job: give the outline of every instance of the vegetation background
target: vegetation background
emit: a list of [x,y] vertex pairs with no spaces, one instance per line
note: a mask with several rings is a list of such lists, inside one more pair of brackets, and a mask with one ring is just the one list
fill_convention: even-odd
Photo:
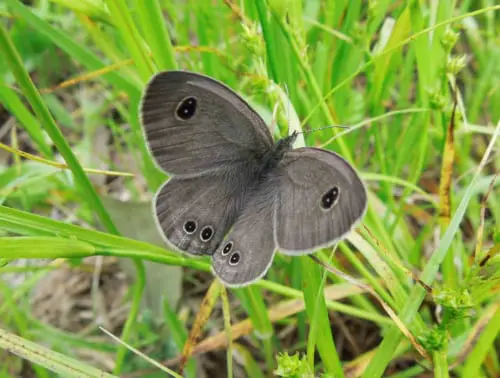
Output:
[[[168,362],[172,375],[194,377],[212,376],[437,377],[498,377],[500,373],[499,341],[500,319],[500,247],[499,144],[495,140],[500,130],[500,7],[495,1],[281,0],[78,0],[1,0],[0,5],[0,257],[0,376],[151,377],[166,375],[151,362]],[[153,225],[148,200],[166,177],[153,164],[143,142],[137,108],[145,84],[156,71],[181,68],[207,74],[223,81],[245,97],[274,129],[276,138],[298,127],[307,130],[332,125],[348,125],[347,129],[329,128],[305,134],[305,144],[338,151],[359,170],[369,189],[369,210],[361,226],[334,249],[319,250],[315,255],[330,271],[308,257],[277,256],[267,277],[248,288],[226,291],[209,273],[209,259],[190,259],[165,249]],[[104,327],[152,359],[138,356],[103,332]],[[348,281],[331,272],[333,267],[357,279]],[[411,272],[432,288],[431,293],[413,279]]]

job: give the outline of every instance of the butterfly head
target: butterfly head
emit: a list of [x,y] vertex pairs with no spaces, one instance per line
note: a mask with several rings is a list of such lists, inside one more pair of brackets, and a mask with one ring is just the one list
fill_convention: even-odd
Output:
[[280,160],[287,151],[291,150],[296,139],[298,135],[298,131],[294,131],[293,133],[283,138],[278,140],[275,144],[273,150],[274,155],[279,156]]

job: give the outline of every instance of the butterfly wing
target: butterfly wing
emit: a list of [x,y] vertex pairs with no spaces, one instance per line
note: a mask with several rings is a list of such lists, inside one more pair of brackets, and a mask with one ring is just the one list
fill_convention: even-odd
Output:
[[189,177],[175,176],[169,179],[158,191],[153,202],[154,212],[156,216],[157,224],[167,243],[178,249],[195,255],[212,254],[229,230],[242,206],[249,186],[248,176],[241,176],[241,169],[236,168],[213,172],[209,175],[201,175]]
[[332,152],[316,148],[299,148],[287,152],[278,167],[281,182],[275,216],[275,240],[279,250],[287,254],[298,255],[308,253],[320,247],[329,245],[344,237],[365,213],[367,204],[367,194],[363,183],[354,169],[340,156]]
[[276,248],[273,235],[273,222],[274,206],[276,198],[276,188],[270,185],[263,185],[259,190],[251,193],[250,198],[231,230],[212,257],[212,268],[217,277],[227,286],[234,287],[245,286],[264,276],[271,265]]
[[196,174],[244,162],[249,163],[262,156],[272,147],[273,142],[270,132],[262,119],[245,101],[229,88],[221,83],[203,75],[181,71],[166,71],[155,75],[146,86],[140,108],[142,123],[148,145],[151,153],[160,167],[169,174],[188,175]]

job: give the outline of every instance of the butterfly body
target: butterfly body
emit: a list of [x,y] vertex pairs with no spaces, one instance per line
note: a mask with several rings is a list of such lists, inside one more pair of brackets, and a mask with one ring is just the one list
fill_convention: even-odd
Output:
[[285,153],[289,151],[293,148],[293,144],[298,134],[294,133],[289,136],[278,140],[273,146],[273,148],[268,151],[262,160],[260,171],[262,176],[266,176],[268,174],[279,165],[285,155]]
[[366,192],[363,184],[354,170],[343,158],[332,152],[315,148],[293,148],[296,133],[275,142],[263,120],[244,100],[223,84],[205,76],[183,71],[171,71],[157,74],[147,86],[141,106],[142,123],[150,151],[158,165],[172,176],[157,192],[154,202],[154,210],[159,228],[167,243],[176,248],[194,255],[212,255],[212,266],[216,275],[228,286],[239,286],[249,284],[264,275],[271,263],[275,250],[294,255],[309,253],[319,247],[330,244],[343,237],[364,214],[366,207]]

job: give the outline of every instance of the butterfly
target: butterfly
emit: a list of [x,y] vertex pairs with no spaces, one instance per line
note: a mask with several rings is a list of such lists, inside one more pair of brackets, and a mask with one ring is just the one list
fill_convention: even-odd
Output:
[[338,154],[319,148],[293,148],[295,133],[275,142],[264,121],[245,101],[226,85],[209,77],[186,71],[165,71],[155,75],[146,86],[140,106],[141,121],[149,150],[157,165],[171,177],[157,191],[153,203],[153,209],[158,227],[168,245],[192,255],[212,255],[212,270],[226,286],[245,286],[264,276],[272,262],[275,251],[290,255],[304,255],[342,239],[364,215],[367,205],[367,195],[365,186],[353,167]]

